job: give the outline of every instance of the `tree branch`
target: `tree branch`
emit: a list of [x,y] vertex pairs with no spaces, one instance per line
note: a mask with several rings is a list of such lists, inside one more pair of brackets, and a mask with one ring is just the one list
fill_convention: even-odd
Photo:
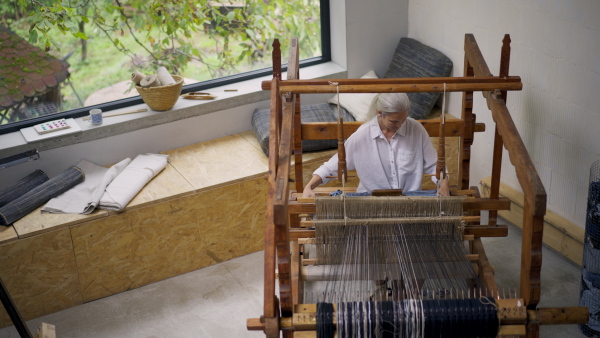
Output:
[[119,11],[124,20],[123,20],[136,43],[142,47],[144,49],[151,55],[154,60],[159,60],[154,53],[147,48],[141,41],[139,41],[133,30],[129,24],[128,20],[122,8],[123,7],[120,2],[119,0],[115,0],[115,1],[120,8]]

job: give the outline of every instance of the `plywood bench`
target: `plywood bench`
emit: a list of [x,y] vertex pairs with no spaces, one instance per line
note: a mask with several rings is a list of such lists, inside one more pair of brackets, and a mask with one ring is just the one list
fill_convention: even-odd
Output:
[[[253,133],[249,131],[164,152],[170,156],[168,166],[146,186],[120,214],[99,209],[89,215],[73,215],[41,214],[40,208],[9,227],[2,227],[0,233],[0,275],[25,319],[35,318],[231,259],[262,250],[264,246],[267,159],[261,151]],[[333,150],[306,155],[306,171],[310,172],[333,154]],[[2,307],[0,313],[0,327],[13,325]]]

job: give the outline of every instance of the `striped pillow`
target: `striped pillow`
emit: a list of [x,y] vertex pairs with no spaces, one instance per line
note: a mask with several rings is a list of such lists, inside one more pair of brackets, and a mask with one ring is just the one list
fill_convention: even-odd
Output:
[[[301,120],[303,123],[310,122],[337,122],[337,105],[326,103],[321,104],[307,105],[301,105]],[[270,109],[256,109],[253,114],[251,122],[258,141],[264,153],[268,156],[269,135],[270,115]],[[317,151],[335,148],[337,147],[337,140],[302,140],[302,146],[303,152]],[[341,107],[340,114],[344,121],[355,121],[354,117]]]
[[[451,60],[445,55],[439,51],[416,40],[411,38],[401,38],[393,56],[392,61],[383,78],[404,78],[427,77],[445,77],[450,76],[453,64]],[[429,115],[434,105],[442,93],[407,93],[412,105],[408,116],[417,119],[426,119]]]

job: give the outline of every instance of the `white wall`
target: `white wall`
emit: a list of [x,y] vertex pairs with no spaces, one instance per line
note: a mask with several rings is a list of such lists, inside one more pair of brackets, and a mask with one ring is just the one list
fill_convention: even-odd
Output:
[[[473,33],[492,72],[498,75],[501,41],[505,33],[510,34],[512,42],[510,75],[522,76],[523,91],[508,93],[507,105],[538,171],[548,194],[548,208],[584,228],[590,165],[600,159],[600,109],[597,104],[600,91],[600,0],[553,1],[531,0],[516,1],[462,0],[453,1],[435,0],[410,0],[409,5],[409,36],[440,50],[449,56],[454,62],[453,76],[463,76],[463,59],[464,33]],[[471,185],[491,174],[491,146],[493,142],[493,130],[489,127],[485,134],[477,134],[472,155]],[[491,119],[482,97],[478,93],[474,107],[478,121],[491,125]],[[515,188],[520,186],[504,152],[502,181]],[[460,94],[451,94],[449,113],[459,116],[461,103]]]
[[390,63],[395,49],[401,37],[408,36],[408,0],[373,0],[369,1],[359,0],[346,0],[346,21],[345,25],[346,39],[346,55],[348,62],[348,78],[359,78],[370,70],[374,70],[381,78],[385,73]]

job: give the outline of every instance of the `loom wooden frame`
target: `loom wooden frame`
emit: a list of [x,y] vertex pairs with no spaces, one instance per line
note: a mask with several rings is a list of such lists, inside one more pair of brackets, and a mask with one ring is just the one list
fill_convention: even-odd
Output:
[[[508,76],[510,53],[510,36],[504,35],[499,76],[493,76],[472,34],[465,34],[464,77],[389,79],[347,79],[331,80],[339,83],[339,92],[441,92],[446,82],[448,91],[463,92],[461,119],[449,121],[445,129],[445,136],[459,137],[459,189],[469,190],[469,170],[474,132],[486,130],[483,124],[477,123],[473,111],[473,92],[481,90],[495,123],[491,190],[489,198],[479,198],[477,187],[471,187],[474,198],[467,214],[478,215],[480,210],[490,210],[489,225],[473,225],[471,234],[475,237],[470,243],[472,253],[477,255],[478,274],[486,290],[498,290],[480,236],[507,236],[507,228],[496,224],[497,210],[508,210],[511,202],[499,196],[502,149],[506,149],[524,194],[523,228],[520,279],[520,299],[526,306],[527,314],[519,320],[521,330],[505,331],[530,337],[539,337],[539,324],[578,323],[587,321],[587,307],[538,309],[541,293],[540,275],[542,258],[543,217],[546,211],[546,191],[506,106],[506,91],[522,89],[520,76]],[[263,330],[268,337],[277,337],[282,331],[285,337],[304,336],[299,326],[299,289],[300,267],[298,238],[315,236],[310,231],[300,227],[299,214],[314,213],[314,204],[300,203],[290,193],[291,160],[294,159],[295,189],[301,192],[303,188],[302,157],[301,140],[306,139],[337,139],[338,123],[300,124],[300,93],[335,93],[336,89],[325,80],[299,80],[298,43],[293,38],[291,47],[286,80],[282,80],[280,47],[277,39],[273,45],[273,79],[262,83],[262,88],[271,92],[271,108],[268,187],[265,236],[264,311],[260,319],[248,319],[248,329]],[[421,121],[431,136],[439,136],[439,121]],[[343,133],[346,138],[357,129],[360,123],[343,123]],[[279,297],[276,296],[276,279],[279,279]],[[560,319],[550,314],[561,313]]]

